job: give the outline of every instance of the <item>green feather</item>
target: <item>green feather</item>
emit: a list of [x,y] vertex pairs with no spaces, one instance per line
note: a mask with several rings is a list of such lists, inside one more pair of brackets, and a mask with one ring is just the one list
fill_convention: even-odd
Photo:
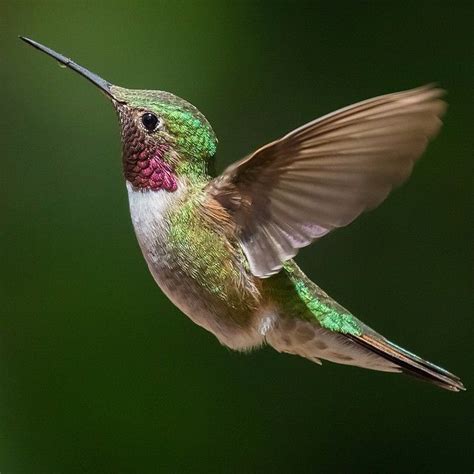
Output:
[[348,311],[333,300],[321,289],[313,282],[307,278],[294,261],[290,260],[284,264],[283,271],[289,279],[299,298],[322,327],[331,331],[359,336],[363,332],[361,323],[351,314]]

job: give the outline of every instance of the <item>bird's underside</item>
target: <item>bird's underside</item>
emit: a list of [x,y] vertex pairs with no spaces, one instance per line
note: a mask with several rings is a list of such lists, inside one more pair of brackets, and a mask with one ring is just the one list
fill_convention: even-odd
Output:
[[263,280],[254,277],[254,286],[250,285],[238,301],[220,297],[203,288],[202,283],[188,275],[181,274],[177,279],[178,269],[172,267],[179,263],[174,260],[166,263],[166,256],[162,255],[159,264],[149,264],[150,269],[160,287],[175,304],[196,323],[214,334],[222,344],[235,350],[246,351],[268,344],[279,352],[301,356],[320,365],[322,360],[386,372],[404,372],[449,390],[458,391],[464,388],[458,377],[395,345],[365,325],[331,298],[314,283],[306,277],[293,261],[288,261],[279,273]]

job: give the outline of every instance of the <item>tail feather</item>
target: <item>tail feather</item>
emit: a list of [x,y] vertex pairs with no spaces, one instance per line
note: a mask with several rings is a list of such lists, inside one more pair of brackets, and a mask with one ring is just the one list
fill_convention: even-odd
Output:
[[[392,372],[402,372],[432,383],[447,390],[456,391],[464,390],[464,386],[458,377],[402,348],[389,341],[353,316],[350,312],[335,301],[305,275],[293,261],[287,261],[284,267],[284,271],[268,280],[272,282],[272,298],[278,302],[270,325],[265,324],[264,338],[266,342],[278,351],[298,355],[319,363],[321,359],[337,363],[356,366],[379,371]],[[277,299],[275,295],[282,294],[288,297]]]
[[375,333],[370,334],[363,334],[359,336],[347,335],[347,337],[362,347],[393,363],[395,366],[399,367],[401,372],[431,383],[445,389],[457,392],[465,389],[459,378],[453,374],[435,365],[400,347]]
[[431,383],[448,390],[457,392],[465,389],[459,378],[447,371],[425,360],[389,341],[379,334],[361,323],[362,331],[360,335],[345,334],[329,331],[319,326],[316,322],[290,318],[279,318],[265,335],[265,341],[278,351],[298,355],[320,364],[322,359],[341,364],[351,365],[379,371],[392,372],[401,372]]

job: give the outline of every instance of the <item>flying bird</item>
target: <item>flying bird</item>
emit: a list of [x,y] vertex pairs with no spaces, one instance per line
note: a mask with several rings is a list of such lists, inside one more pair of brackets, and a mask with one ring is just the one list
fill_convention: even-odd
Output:
[[217,138],[209,122],[192,104],[166,91],[128,89],[113,85],[69,59],[30,39],[21,37],[24,41],[82,75],[105,93],[117,111],[121,129],[123,171],[129,199],[131,217],[140,248],[155,281],[172,302],[195,323],[213,333],[222,344],[232,349],[244,351],[267,344],[280,352],[298,355],[317,363],[323,360],[381,371],[407,373],[452,391],[465,389],[458,377],[391,342],[363,323],[329,296],[302,272],[293,259],[300,249],[336,229],[348,225],[362,213],[379,205],[393,189],[408,178],[416,161],[439,130],[445,106],[443,91],[432,85],[365,100],[314,120],[249,154],[226,169],[220,176],[211,177],[209,169],[215,158]]

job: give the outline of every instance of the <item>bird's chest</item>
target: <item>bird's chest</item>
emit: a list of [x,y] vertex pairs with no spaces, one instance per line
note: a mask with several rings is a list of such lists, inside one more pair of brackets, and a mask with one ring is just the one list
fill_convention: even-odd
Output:
[[189,276],[197,271],[189,266],[193,264],[187,259],[183,257],[183,252],[177,252],[173,242],[173,225],[170,221],[170,217],[174,214],[184,198],[184,194],[181,190],[171,193],[161,190],[156,192],[144,190],[138,190],[127,183],[131,216],[132,221],[138,242],[153,278],[170,300],[199,325],[211,330],[212,316],[200,287],[195,278]]
[[169,248],[170,227],[169,216],[183,197],[183,191],[178,190],[172,194],[164,190],[157,191],[137,189],[127,182],[131,220],[142,252],[155,279],[160,286],[167,280],[173,277],[173,272],[177,272],[177,263],[173,262],[173,257]]
[[196,323],[216,335],[223,344],[235,348],[251,347],[260,343],[261,337],[255,321],[255,313],[260,298],[258,289],[243,267],[232,239],[227,239],[219,229],[205,222],[193,206],[193,200],[184,188],[173,193],[136,190],[128,184],[131,217],[139,244],[154,279],[171,301]]
[[204,320],[212,313],[226,314],[235,312],[236,307],[243,313],[242,299],[246,299],[242,289],[242,274],[232,247],[219,231],[204,221],[193,206],[193,200],[184,188],[175,192],[138,190],[127,183],[128,188],[131,216],[137,239],[154,279],[171,300],[184,312],[199,324],[208,326]]

